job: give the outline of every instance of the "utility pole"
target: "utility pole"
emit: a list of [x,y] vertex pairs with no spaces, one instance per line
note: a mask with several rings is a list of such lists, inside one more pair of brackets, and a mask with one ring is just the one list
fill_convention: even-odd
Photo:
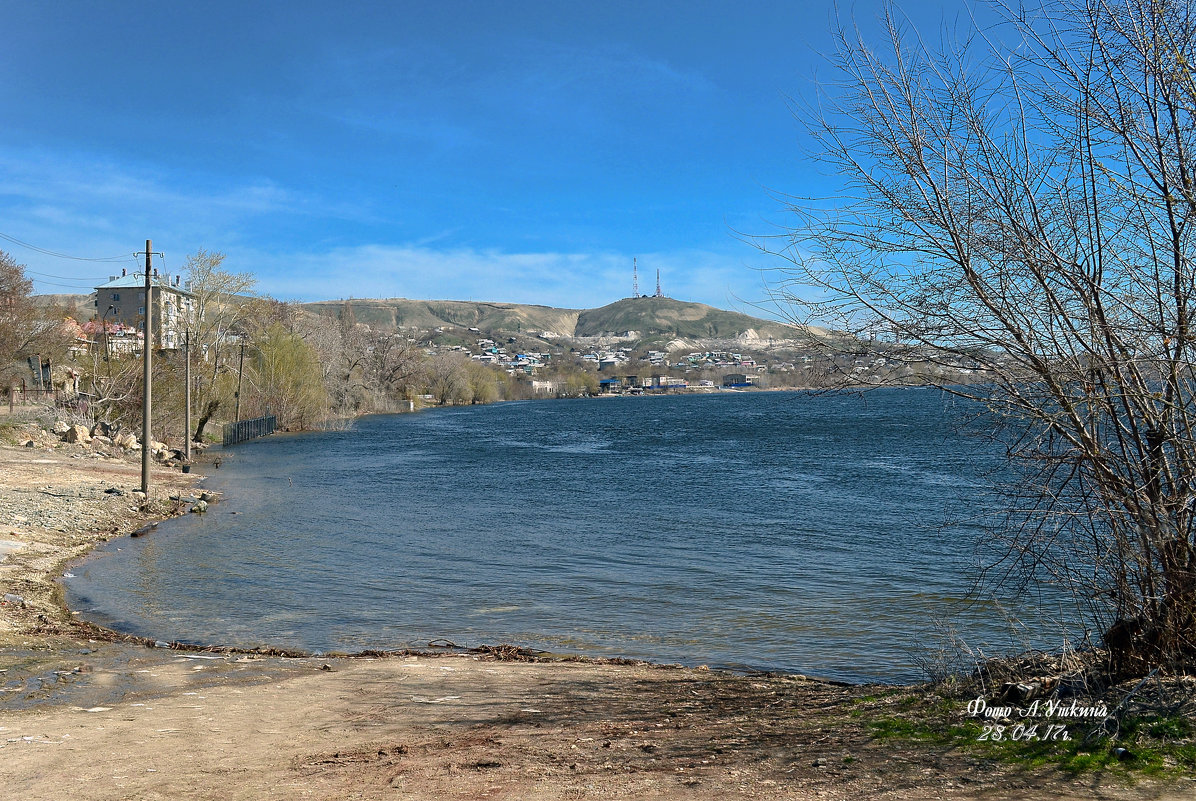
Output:
[[191,377],[190,350],[190,329],[188,328],[185,335],[185,398],[184,443],[184,458],[188,463],[191,458]]
[[243,373],[245,341],[244,335],[242,335],[240,341],[240,355],[238,375],[238,383],[235,398],[235,421],[240,421],[240,412],[239,414],[241,394]]
[[152,391],[151,365],[152,359],[152,290],[151,281],[152,259],[152,240],[146,240],[145,253],[145,281],[143,357],[143,411],[141,491],[145,493],[147,503],[149,499],[149,481],[150,459]]

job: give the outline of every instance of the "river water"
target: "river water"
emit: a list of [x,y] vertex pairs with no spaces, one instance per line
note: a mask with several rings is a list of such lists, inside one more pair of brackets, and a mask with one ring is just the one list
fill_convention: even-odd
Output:
[[518,402],[365,418],[347,431],[271,437],[231,448],[206,484],[226,496],[207,513],[164,522],[151,536],[111,541],[71,571],[68,602],[90,620],[155,638],[196,643],[287,646],[322,652],[423,646],[442,638],[462,646],[507,643],[553,651],[801,672],[854,681],[918,679],[919,652],[948,621],[969,646],[992,654],[1050,637],[1059,609],[1044,609],[1011,597],[970,597],[990,507],[983,475],[997,464],[984,442],[957,434],[958,407],[951,398],[931,389],[901,389],[864,394],[730,393],[701,396]]

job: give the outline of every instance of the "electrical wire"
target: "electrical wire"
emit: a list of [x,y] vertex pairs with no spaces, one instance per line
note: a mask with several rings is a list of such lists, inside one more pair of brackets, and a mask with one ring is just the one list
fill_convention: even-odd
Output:
[[[39,279],[37,283],[45,285],[61,287],[76,290],[87,289],[88,293],[94,290],[94,286],[92,283],[82,282],[74,284],[67,284]],[[87,294],[83,293],[77,292],[73,294]]]
[[122,262],[129,257],[127,252],[120,256],[106,256],[103,258],[85,258],[82,256],[71,256],[51,250],[46,250],[42,247],[36,245],[32,245],[15,237],[11,237],[4,233],[0,233],[0,238],[11,242],[12,244],[27,247],[31,250],[50,256],[57,258],[68,258],[75,262]]
[[[24,273],[31,275],[36,276],[40,279],[57,279],[81,285],[91,285],[92,282],[87,279],[81,279],[70,276],[65,276],[43,273],[25,268]],[[51,283],[53,282],[40,281],[46,283]]]

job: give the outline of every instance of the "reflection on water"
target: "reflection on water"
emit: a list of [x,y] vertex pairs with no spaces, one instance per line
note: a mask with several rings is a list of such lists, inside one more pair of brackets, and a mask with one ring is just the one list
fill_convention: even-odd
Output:
[[[1009,647],[1005,609],[1050,637],[1035,609],[1007,598],[1001,608],[967,602],[986,505],[978,475],[992,466],[980,443],[953,434],[950,403],[931,390],[893,390],[861,397],[780,393],[505,404],[363,419],[352,431],[269,438],[237,447],[209,481],[227,497],[206,514],[163,523],[152,536],[111,543],[78,568],[68,585],[72,605],[96,620],[161,639],[329,650],[418,647],[441,637],[462,645],[505,642],[540,648],[661,660],[799,671],[848,679],[916,679],[910,651],[937,618],[950,617],[972,646]],[[972,518],[943,526],[962,509]]]

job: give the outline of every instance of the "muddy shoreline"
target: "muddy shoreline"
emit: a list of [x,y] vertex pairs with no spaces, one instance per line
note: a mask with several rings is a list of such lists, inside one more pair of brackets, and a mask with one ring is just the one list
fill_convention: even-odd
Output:
[[155,520],[186,511],[185,498],[202,484],[202,468],[188,475],[155,466],[147,503],[134,498],[141,467],[125,454],[108,455],[44,438],[32,448],[0,445],[0,541],[7,543],[0,567],[0,592],[22,600],[0,603],[0,783],[23,799],[90,798],[612,798],[1148,798],[1189,797],[1193,787],[1115,776],[1079,776],[990,758],[974,748],[878,738],[874,721],[921,704],[947,728],[958,713],[926,687],[845,686],[796,676],[740,675],[631,661],[557,657],[502,647],[429,655],[404,652],[314,657],[224,648],[162,647],[78,621],[65,607],[57,576],[101,541],[127,535]]

